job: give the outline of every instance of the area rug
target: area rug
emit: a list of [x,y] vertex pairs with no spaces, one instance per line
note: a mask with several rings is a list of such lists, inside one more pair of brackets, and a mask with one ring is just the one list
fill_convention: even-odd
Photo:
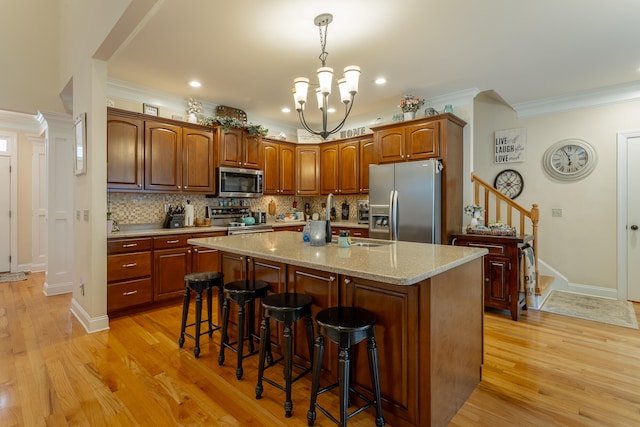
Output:
[[638,325],[633,305],[631,302],[591,296],[561,291],[553,290],[541,308],[542,311],[565,315],[573,317],[630,328],[638,329]]
[[26,274],[23,272],[18,272],[16,273],[0,273],[0,283],[7,282],[14,282],[19,281],[26,280]]

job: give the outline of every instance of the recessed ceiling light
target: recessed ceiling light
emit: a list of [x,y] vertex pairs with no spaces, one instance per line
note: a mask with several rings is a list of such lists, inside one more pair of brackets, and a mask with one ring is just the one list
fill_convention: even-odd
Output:
[[334,113],[336,111],[335,108],[331,107],[329,108],[328,108],[327,112],[330,113]]
[[199,81],[193,80],[189,82],[189,85],[192,87],[197,88],[201,87],[201,83]]
[[384,84],[386,83],[386,79],[384,77],[380,77],[375,80],[375,83],[379,85]]
[[289,113],[291,112],[290,108],[286,107],[285,107],[280,110],[284,113]]

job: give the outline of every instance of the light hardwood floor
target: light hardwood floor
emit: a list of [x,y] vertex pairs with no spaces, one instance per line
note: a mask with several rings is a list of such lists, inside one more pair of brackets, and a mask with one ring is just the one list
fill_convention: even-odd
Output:
[[[217,426],[305,426],[310,382],[307,377],[293,385],[294,417],[285,419],[282,410],[283,393],[266,384],[262,400],[255,400],[256,356],[245,360],[245,375],[242,381],[235,380],[235,361],[228,357],[226,366],[217,366],[218,332],[211,343],[205,336],[200,359],[193,358],[192,343],[189,339],[182,350],[177,347],[181,309],[179,305],[112,320],[108,331],[88,335],[69,312],[71,295],[45,297],[42,293],[43,273],[30,274],[27,281],[0,284],[0,426]],[[640,331],[602,324],[531,310],[514,323],[507,316],[485,313],[485,359],[482,382],[451,422],[450,426],[640,426]],[[374,425],[374,417],[369,413],[356,416],[348,424],[355,426]],[[316,426],[334,426],[319,411]],[[336,398],[325,395],[333,412],[338,411]]]

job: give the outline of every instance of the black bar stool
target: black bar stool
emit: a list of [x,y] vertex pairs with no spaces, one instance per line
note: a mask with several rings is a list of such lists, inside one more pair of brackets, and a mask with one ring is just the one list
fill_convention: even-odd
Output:
[[[242,362],[243,358],[259,353],[254,349],[253,339],[258,337],[253,331],[255,309],[254,304],[255,299],[261,299],[266,298],[269,285],[266,281],[256,280],[239,280],[228,283],[224,285],[224,300],[222,316],[223,316],[222,333],[223,339],[221,343],[218,364],[223,366],[225,358],[224,353],[226,347],[237,353],[237,363],[236,376],[239,381],[242,377],[243,373]],[[229,303],[234,300],[238,307],[238,322],[237,341],[233,343],[228,343]],[[243,354],[244,341],[245,337],[245,304],[248,305],[248,321],[249,327],[248,340],[248,354]],[[232,347],[237,343],[237,348]]]
[[[181,328],[179,343],[181,349],[185,341],[185,335],[195,341],[194,354],[197,359],[200,354],[200,336],[208,334],[211,339],[214,331],[220,329],[220,326],[212,324],[212,287],[218,287],[218,300],[222,301],[223,274],[219,272],[200,272],[184,275],[185,289],[183,301],[183,306]],[[187,325],[191,291],[195,291],[196,297],[195,322]],[[202,303],[202,292],[207,290],[207,312],[208,318],[203,321],[201,317]],[[186,327],[196,326],[194,335],[185,332]],[[207,330],[201,333],[201,324],[207,322]]]
[[[374,330],[376,319],[374,314],[366,310],[355,307],[334,307],[320,311],[316,317],[318,335],[315,342],[315,350],[313,358],[313,377],[310,404],[310,408],[307,415],[308,425],[313,427],[316,417],[316,407],[335,423],[342,427],[346,427],[348,419],[358,414],[371,406],[376,405],[376,426],[381,427],[385,425],[382,409],[377,349]],[[349,384],[351,359],[351,348],[366,338],[367,342],[369,365],[374,396],[373,401],[354,390]],[[324,347],[324,337],[339,345],[339,382],[319,390],[319,385]],[[336,387],[340,388],[340,421],[335,418],[317,403],[317,396]],[[348,414],[349,398],[349,392],[353,393],[367,403]]]
[[[291,384],[312,370],[298,365],[302,372],[292,379],[293,356],[292,341],[292,324],[304,317],[310,358],[313,354],[313,325],[311,311],[313,300],[309,295],[296,293],[279,293],[270,295],[262,300],[262,305],[264,312],[261,327],[258,379],[256,389],[256,399],[260,399],[263,391],[262,381],[266,382],[285,392],[286,396],[284,405],[285,417],[291,417],[293,405],[291,397]],[[265,357],[271,351],[270,344],[270,318],[284,324],[284,355],[277,360],[269,362],[265,367]],[[264,376],[265,369],[274,365],[284,359],[284,386]]]

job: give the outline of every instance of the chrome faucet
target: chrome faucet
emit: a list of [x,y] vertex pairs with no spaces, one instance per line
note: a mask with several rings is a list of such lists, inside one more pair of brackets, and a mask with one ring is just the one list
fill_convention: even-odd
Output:
[[326,208],[326,227],[325,242],[330,243],[332,239],[331,222],[331,211],[333,204],[333,197],[334,197],[332,193],[329,193],[327,197]]

